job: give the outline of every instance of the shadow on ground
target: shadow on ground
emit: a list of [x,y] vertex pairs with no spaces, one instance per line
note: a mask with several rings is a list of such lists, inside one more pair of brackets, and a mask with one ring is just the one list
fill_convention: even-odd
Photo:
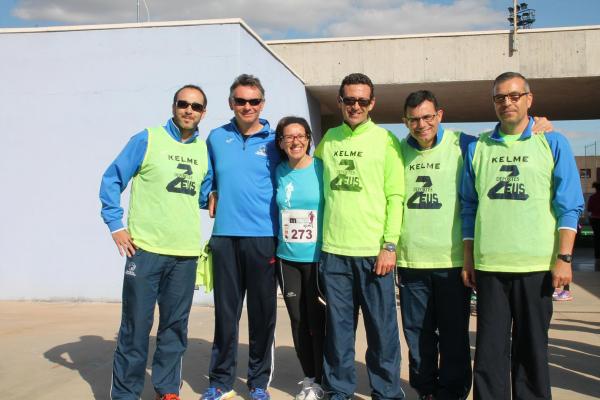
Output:
[[106,399],[110,397],[110,391],[112,364],[112,355],[115,348],[116,341],[109,341],[100,336],[92,335],[80,336],[80,341],[62,344],[52,348],[44,353],[44,357],[48,360],[60,366],[76,371],[80,374],[81,378],[89,384],[93,393],[95,399]]
[[[571,340],[551,338],[549,342],[549,353],[550,373],[552,386],[561,388],[588,395],[594,398],[600,398],[600,386],[597,382],[600,378],[600,346],[578,342]],[[586,333],[599,334],[598,324],[582,320],[569,319],[565,320],[560,319],[556,321],[577,323],[579,325],[559,324],[551,324],[551,329]]]
[[[44,357],[58,367],[67,368],[78,372],[82,379],[89,385],[95,400],[104,400],[110,398],[110,392],[113,354],[116,344],[116,340],[106,340],[100,336],[92,335],[80,336],[80,341],[62,344],[54,347],[44,353]],[[182,378],[198,396],[208,387],[208,379],[207,375],[210,358],[212,343],[201,339],[191,338],[188,343],[188,349],[183,360]],[[302,379],[302,373],[293,347],[287,346],[277,346],[275,354],[275,373],[270,386],[287,394],[293,398],[301,387],[296,383]],[[245,378],[247,372],[248,352],[248,344],[240,344],[238,348],[238,367],[237,376],[234,388],[242,397],[249,398]],[[357,394],[370,398],[368,379],[365,365],[361,363],[356,363],[357,383]],[[150,375],[147,371],[142,399],[155,399]],[[152,356],[156,338],[152,336],[150,340],[150,354],[147,368],[149,372],[152,364]],[[409,393],[407,382],[403,381],[403,388]]]
[[[600,377],[600,347],[584,343],[563,339],[550,338],[548,352],[551,383],[553,388],[559,388],[587,395],[596,398],[600,398],[600,386],[597,381]],[[556,331],[569,331],[585,333],[600,334],[599,323],[573,319],[552,319],[562,324],[552,323],[550,329]],[[474,361],[475,354],[476,332],[470,332],[471,357]],[[564,324],[569,322],[577,325]]]

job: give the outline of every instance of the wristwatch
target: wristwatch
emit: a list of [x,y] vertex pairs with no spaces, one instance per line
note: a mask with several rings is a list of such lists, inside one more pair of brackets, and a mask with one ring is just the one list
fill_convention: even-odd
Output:
[[567,263],[571,263],[572,261],[572,254],[557,254],[557,259],[559,259]]
[[395,252],[396,250],[396,244],[389,242],[385,242],[382,247],[382,249],[392,252]]

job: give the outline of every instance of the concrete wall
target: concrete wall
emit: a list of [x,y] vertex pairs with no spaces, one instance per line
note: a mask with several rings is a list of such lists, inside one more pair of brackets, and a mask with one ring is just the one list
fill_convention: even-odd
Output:
[[504,71],[519,71],[530,80],[534,95],[533,112],[557,120],[600,118],[600,108],[596,106],[600,101],[600,26],[582,27],[523,30],[517,34],[517,51],[511,51],[512,34],[508,31],[499,31],[413,35],[278,41],[267,42],[272,49],[302,77],[310,93],[320,102],[324,125],[339,112],[336,105],[337,89],[342,78],[351,72],[361,72],[370,76],[376,86],[377,104],[372,113],[374,120],[380,123],[401,123],[403,101],[410,92],[421,89],[428,89],[434,92],[445,111],[445,120],[455,122],[482,122],[496,120],[490,96],[493,79]]
[[[226,122],[233,116],[227,104],[228,91],[233,78],[241,73],[251,73],[261,77],[271,100],[267,101],[264,116],[274,125],[281,116],[293,113],[311,120],[310,110],[315,108],[314,101],[308,97],[302,81],[272,55],[244,25],[239,23],[214,24],[101,28],[43,32],[37,29],[23,32],[0,31],[0,54],[4,55],[0,68],[3,81],[0,93],[0,180],[3,186],[0,213],[0,299],[120,299],[124,263],[99,215],[98,189],[101,175],[130,137],[145,127],[164,123],[170,116],[173,92],[183,84],[194,83],[204,87],[208,98],[208,114],[199,126],[204,139],[210,129]],[[203,231],[207,238],[213,225],[204,212]]]
[[546,29],[519,31],[517,45],[518,51],[510,53],[509,31],[474,32],[450,34],[409,35],[390,37],[314,39],[310,40],[268,41],[269,46],[300,74],[308,86],[337,86],[342,77],[352,72],[361,71],[367,74],[378,84],[429,83],[439,82],[488,80],[507,70],[519,71],[531,79],[599,76],[600,72],[600,27],[550,30]]

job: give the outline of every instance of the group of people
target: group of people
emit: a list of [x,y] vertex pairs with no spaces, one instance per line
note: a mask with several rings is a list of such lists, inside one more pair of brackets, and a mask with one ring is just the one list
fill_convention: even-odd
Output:
[[[122,320],[114,357],[111,399],[138,399],[142,390],[154,309],[157,302],[160,315],[151,379],[158,399],[177,400],[181,382],[181,362],[187,343],[187,327],[193,294],[196,259],[200,253],[200,208],[206,208],[215,221],[210,242],[214,279],[215,329],[209,372],[209,385],[201,399],[222,400],[234,397],[239,321],[246,296],[249,328],[248,386],[252,400],[266,400],[273,370],[277,280],[290,317],[294,346],[304,374],[297,400],[352,399],[355,387],[355,333],[361,311],[367,337],[366,365],[373,399],[401,399],[405,396],[400,383],[400,346],[394,285],[399,284],[402,324],[409,351],[409,382],[422,400],[466,399],[473,383],[474,399],[551,399],[547,351],[553,289],[570,283],[573,244],[583,203],[578,172],[567,140],[557,133],[528,116],[533,97],[525,76],[509,71],[496,78],[491,92],[499,124],[477,138],[442,127],[443,112],[434,94],[424,89],[410,94],[404,103],[404,120],[410,134],[401,141],[369,118],[376,102],[374,85],[366,75],[354,72],[342,80],[337,97],[343,123],[327,131],[311,156],[312,132],[306,120],[292,116],[281,118],[275,130],[260,115],[265,105],[265,91],[259,79],[246,73],[236,78],[230,89],[229,104],[234,116],[229,123],[211,131],[205,142],[198,138],[198,124],[205,115],[208,98],[200,86],[186,85],[174,94],[171,119],[163,126],[146,129],[134,136],[104,174],[100,191],[103,217],[121,254],[127,256],[124,272]],[[472,371],[468,330],[470,288],[478,288],[476,360]],[[123,223],[119,196],[132,179],[127,228]]]

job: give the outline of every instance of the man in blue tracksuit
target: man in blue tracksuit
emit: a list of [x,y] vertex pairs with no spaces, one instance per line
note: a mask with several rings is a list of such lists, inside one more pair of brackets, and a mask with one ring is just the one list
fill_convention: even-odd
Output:
[[230,89],[229,105],[235,117],[227,124],[213,130],[206,141],[214,170],[213,190],[209,200],[209,215],[214,216],[215,220],[210,246],[212,251],[214,282],[215,328],[212,355],[209,370],[209,386],[203,395],[203,400],[218,400],[234,397],[233,385],[236,378],[237,348],[239,323],[244,299],[246,293],[249,328],[249,359],[247,383],[252,400],[269,399],[268,386],[271,380],[276,312],[275,238],[277,233],[277,210],[274,185],[275,169],[279,162],[279,153],[274,141],[275,135],[267,121],[259,118],[265,102],[263,87],[259,79],[250,75],[243,74],[236,78]]
[[[114,358],[111,394],[113,400],[138,400],[143,390],[148,352],[149,335],[153,322],[156,303],[159,307],[160,319],[152,368],[152,382],[159,400],[177,400],[181,382],[181,361],[186,348],[188,319],[193,297],[197,258],[201,251],[199,208],[206,207],[206,200],[210,187],[210,180],[204,179],[211,169],[205,142],[198,138],[198,124],[205,114],[207,99],[202,89],[194,85],[186,85],[175,93],[172,107],[173,117],[163,126],[145,129],[132,138],[103,175],[100,190],[103,217],[122,256],[128,256],[124,271],[122,317]],[[123,211],[120,202],[120,195],[131,179],[132,183],[127,227],[122,223]]]

